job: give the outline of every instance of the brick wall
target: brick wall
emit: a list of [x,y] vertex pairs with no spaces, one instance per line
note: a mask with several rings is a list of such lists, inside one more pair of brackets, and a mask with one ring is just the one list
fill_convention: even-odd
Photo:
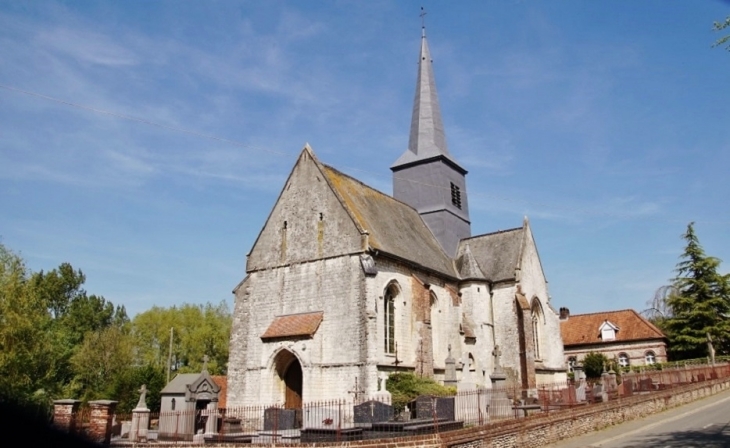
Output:
[[[446,448],[533,448],[545,446],[560,440],[589,433],[606,427],[660,412],[730,389],[730,379],[717,380],[691,384],[651,395],[639,395],[611,402],[546,414],[537,414],[527,418],[505,421],[494,424],[438,434],[401,438],[333,443],[316,443],[321,447],[364,448],[416,448]],[[310,444],[288,444],[284,446],[292,448],[314,446]],[[221,448],[231,446],[223,444],[206,444],[206,446]],[[137,447],[152,447],[152,445],[138,444]]]

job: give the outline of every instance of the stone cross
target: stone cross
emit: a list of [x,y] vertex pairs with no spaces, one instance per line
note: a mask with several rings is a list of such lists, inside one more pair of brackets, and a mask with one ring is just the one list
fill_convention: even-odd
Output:
[[358,402],[359,395],[365,391],[361,389],[360,390],[358,383],[358,377],[355,377],[355,385],[353,390],[348,391],[348,393],[352,393],[354,396],[354,402]]
[[493,357],[494,356],[495,360],[494,371],[496,372],[500,372],[502,371],[500,358],[502,354],[501,349],[500,351],[499,345],[495,345],[495,347],[492,352]]
[[203,360],[203,364],[202,371],[207,371],[207,364],[210,358],[209,358],[207,354],[205,354],[202,359]]
[[140,392],[140,397],[138,402],[136,406],[136,408],[141,409],[145,409],[147,408],[146,401],[146,397],[147,389],[145,384],[143,384],[139,390],[138,392]]

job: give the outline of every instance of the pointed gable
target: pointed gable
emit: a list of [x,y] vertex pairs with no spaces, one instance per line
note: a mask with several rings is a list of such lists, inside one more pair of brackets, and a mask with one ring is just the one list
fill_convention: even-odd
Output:
[[367,233],[370,248],[387,253],[396,257],[454,278],[458,277],[451,259],[443,250],[416,210],[409,206],[344,174],[329,166],[323,164],[323,169],[333,189],[360,230]]
[[468,243],[466,243],[464,249],[456,261],[456,266],[461,277],[461,279],[486,279],[471,251]]
[[463,255],[468,247],[486,279],[495,282],[515,279],[515,270],[519,265],[523,244],[524,228],[521,227],[477,236],[462,240],[459,249],[459,258]]
[[363,245],[361,232],[333,190],[320,164],[310,147],[307,144],[300,154],[265,224],[252,248],[247,261],[247,272],[294,263],[303,262],[350,253],[355,253],[363,250]]

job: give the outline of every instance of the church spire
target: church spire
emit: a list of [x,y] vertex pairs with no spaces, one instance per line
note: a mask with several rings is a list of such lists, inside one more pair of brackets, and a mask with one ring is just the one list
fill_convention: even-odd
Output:
[[435,83],[431,58],[424,26],[422,32],[417,81],[410,131],[408,148],[391,167],[393,174],[393,197],[415,208],[448,255],[455,257],[459,241],[470,236],[470,226],[465,176],[468,172],[456,162],[448,151]]
[[408,149],[395,163],[393,167],[439,156],[445,157],[454,163],[448,150],[434,77],[431,57],[425,30],[423,25],[417,82],[413,106]]

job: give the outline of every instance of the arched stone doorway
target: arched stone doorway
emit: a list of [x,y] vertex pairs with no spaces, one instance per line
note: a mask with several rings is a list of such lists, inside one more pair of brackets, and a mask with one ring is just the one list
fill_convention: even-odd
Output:
[[302,409],[303,382],[303,374],[301,365],[297,357],[291,352],[287,350],[283,350],[275,357],[275,369],[279,379],[283,383],[284,395],[284,407],[288,409]]

